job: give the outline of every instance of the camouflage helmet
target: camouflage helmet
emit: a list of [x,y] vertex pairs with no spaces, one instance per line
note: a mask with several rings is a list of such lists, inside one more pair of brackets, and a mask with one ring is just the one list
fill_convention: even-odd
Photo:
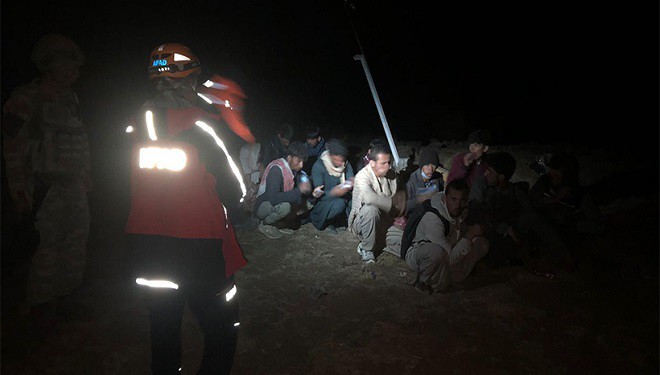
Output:
[[81,66],[84,62],[84,56],[82,51],[76,43],[70,39],[60,34],[49,34],[42,37],[35,45],[32,52],[32,60],[40,71],[50,71],[55,67],[64,64],[71,64],[77,67]]

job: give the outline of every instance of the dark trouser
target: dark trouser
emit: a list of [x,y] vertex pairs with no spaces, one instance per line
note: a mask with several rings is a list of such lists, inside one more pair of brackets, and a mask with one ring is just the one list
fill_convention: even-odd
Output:
[[148,306],[150,311],[151,333],[151,347],[152,361],[151,366],[153,374],[179,374],[178,370],[181,366],[181,334],[182,318],[186,301],[198,321],[204,336],[204,350],[202,362],[198,374],[229,374],[232,369],[237,342],[237,329],[234,325],[238,320],[238,302],[235,295],[231,301],[227,302],[223,292],[219,297],[210,291],[206,292],[188,291],[167,289],[154,291],[149,296]]
[[[131,251],[132,275],[131,280],[143,279],[152,281],[165,280],[177,285],[178,289],[143,285],[138,283],[138,287],[144,291],[150,315],[151,331],[152,370],[154,374],[179,374],[178,370],[181,366],[181,329],[183,312],[186,302],[194,314],[205,337],[203,359],[198,374],[230,374],[237,343],[237,328],[233,325],[238,322],[238,302],[236,294],[230,301],[226,301],[226,293],[233,284],[232,279],[225,276],[225,265],[222,249],[222,239],[188,239],[154,235],[129,235],[129,243]],[[190,373],[183,368],[184,373]]]
[[310,220],[315,227],[320,230],[324,230],[327,226],[331,224],[342,215],[347,216],[346,214],[348,203],[345,199],[340,197],[333,199],[325,200],[317,202],[310,214]]

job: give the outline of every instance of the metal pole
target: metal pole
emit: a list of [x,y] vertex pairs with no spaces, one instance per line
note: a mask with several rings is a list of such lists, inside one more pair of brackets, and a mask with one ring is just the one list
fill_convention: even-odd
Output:
[[353,60],[359,60],[362,64],[364,70],[376,105],[384,130],[389,144],[394,158],[394,162],[395,170],[398,171],[401,169],[399,156],[395,145],[383,110],[367,63],[366,58],[362,55],[355,55]]

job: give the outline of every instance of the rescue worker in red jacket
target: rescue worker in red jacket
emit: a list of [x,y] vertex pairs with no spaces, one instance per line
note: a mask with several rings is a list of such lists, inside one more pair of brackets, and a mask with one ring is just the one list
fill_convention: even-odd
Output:
[[[132,278],[145,294],[151,325],[151,367],[154,374],[181,373],[181,322],[186,301],[197,319],[205,337],[203,359],[198,374],[228,374],[231,370],[237,342],[238,316],[238,303],[233,275],[247,263],[236,237],[221,196],[225,194],[230,199],[239,199],[246,193],[241,174],[225,146],[215,124],[209,119],[195,90],[201,71],[199,61],[188,47],[176,43],[166,43],[155,48],[150,56],[148,74],[158,93],[146,102],[133,124],[127,128],[133,140],[131,164],[131,207],[126,228],[132,256]],[[228,189],[232,181],[238,188]]]

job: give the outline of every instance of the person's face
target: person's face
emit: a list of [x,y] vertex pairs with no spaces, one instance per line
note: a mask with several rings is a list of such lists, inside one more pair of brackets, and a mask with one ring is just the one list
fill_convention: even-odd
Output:
[[428,164],[423,166],[422,167],[422,172],[427,176],[431,177],[433,173],[436,169],[438,167],[432,164]]
[[377,177],[384,177],[388,172],[391,166],[391,155],[387,154],[381,154],[383,153],[377,155],[377,160],[370,160],[369,163],[372,169]]
[[302,169],[303,167],[303,160],[297,156],[293,156],[289,155],[291,156],[287,156],[287,161],[289,165],[290,168],[294,171],[298,171]]
[[340,167],[344,165],[346,160],[347,159],[343,156],[339,155],[334,155],[330,154],[330,159],[334,167]]
[[474,159],[477,160],[481,158],[483,154],[487,152],[489,147],[485,145],[477,143],[471,143],[469,146],[469,151],[474,155]]
[[280,142],[285,148],[289,146],[290,142],[290,140],[285,138],[278,134],[278,139],[279,137]]
[[548,172],[552,185],[557,186],[561,184],[563,180],[563,174],[561,170],[553,168],[550,168]]
[[49,73],[53,80],[59,84],[64,87],[70,87],[79,77],[79,68],[77,65],[65,63],[54,65]]
[[306,140],[307,144],[311,147],[316,147],[320,141],[320,137],[315,137],[317,138],[309,138]]
[[499,176],[498,172],[493,169],[493,168],[489,166],[484,173],[484,175],[486,179],[487,185],[491,187],[495,187],[498,186],[499,182]]
[[447,207],[447,210],[451,217],[456,218],[460,216],[463,212],[467,206],[468,200],[468,196],[466,192],[450,188],[447,191],[444,197],[444,200]]

